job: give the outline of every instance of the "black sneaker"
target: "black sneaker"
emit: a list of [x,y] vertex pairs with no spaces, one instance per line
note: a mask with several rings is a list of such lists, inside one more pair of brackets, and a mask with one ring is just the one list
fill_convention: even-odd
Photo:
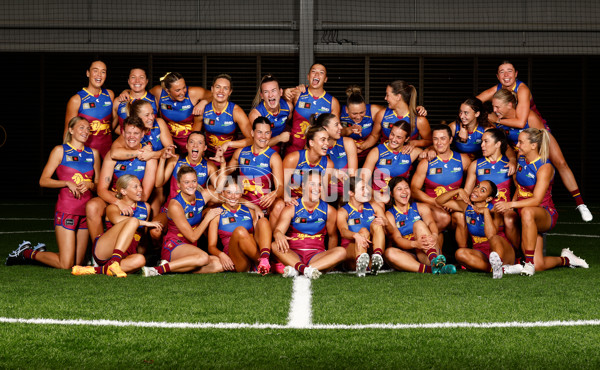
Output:
[[23,241],[23,243],[19,244],[19,247],[10,253],[7,258],[5,264],[6,266],[19,265],[26,264],[27,261],[24,257],[24,251],[28,249],[33,249],[29,241]]

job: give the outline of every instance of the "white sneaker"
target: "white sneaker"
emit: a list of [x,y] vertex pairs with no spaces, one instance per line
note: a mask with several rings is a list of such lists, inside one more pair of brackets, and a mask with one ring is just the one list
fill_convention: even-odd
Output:
[[362,253],[358,258],[356,262],[356,276],[359,277],[364,277],[366,274],[366,270],[369,264],[369,259],[370,261],[369,255],[366,253]]
[[489,261],[492,267],[493,279],[501,279],[503,276],[503,272],[502,261],[500,257],[497,252],[494,251],[490,253],[489,257]]
[[519,264],[514,264],[516,265],[504,265],[502,266],[503,274],[519,274],[521,273],[523,269],[523,265]]
[[533,276],[535,273],[535,267],[533,263],[527,262],[523,267],[523,268],[520,274],[522,276]]
[[156,269],[157,268],[144,266],[141,270],[144,277],[160,276],[158,275],[160,275]]
[[283,271],[282,277],[286,278],[291,277],[295,277],[299,275],[299,273],[294,267],[287,265],[284,269],[284,273]]
[[586,222],[589,222],[593,220],[593,216],[586,205],[584,204],[582,204],[576,207],[576,209],[580,212],[582,220]]
[[379,254],[373,254],[371,258],[371,274],[376,275],[377,275],[379,271],[382,267],[384,263],[384,261],[381,255]]
[[161,260],[160,261],[159,266],[164,265],[170,261],[168,261],[163,259]]
[[570,263],[569,267],[574,268],[578,267],[585,268],[589,268],[589,266],[587,262],[581,258],[576,256],[569,248],[563,248],[561,252],[561,257],[565,257],[568,258]]
[[318,279],[321,275],[321,272],[317,269],[309,266],[305,268],[304,272],[304,276],[312,280]]

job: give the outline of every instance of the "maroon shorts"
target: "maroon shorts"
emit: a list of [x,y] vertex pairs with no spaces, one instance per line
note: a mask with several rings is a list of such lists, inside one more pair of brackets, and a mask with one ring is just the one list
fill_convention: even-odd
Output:
[[[97,242],[103,234],[101,234],[95,238],[93,242],[92,251],[92,255],[97,264],[101,266],[107,263],[111,259],[102,259],[97,256],[96,251]],[[137,253],[137,248],[139,241],[140,236],[136,233],[130,245],[123,255],[123,258],[133,254]]]
[[161,250],[161,259],[164,260],[171,261],[171,255],[174,250],[179,246],[185,244],[187,244],[196,245],[191,243],[185,239],[173,238],[165,238],[162,249]]
[[315,247],[315,245],[310,245],[307,240],[290,240],[289,242],[290,250],[294,251],[300,258],[301,263],[306,264],[304,265],[309,265],[311,259],[318,254],[323,252],[326,250],[321,247]]
[[64,228],[68,230],[75,231],[79,229],[88,229],[86,216],[78,215],[74,215],[61,212],[55,212],[55,216],[54,221],[55,226],[59,226]]

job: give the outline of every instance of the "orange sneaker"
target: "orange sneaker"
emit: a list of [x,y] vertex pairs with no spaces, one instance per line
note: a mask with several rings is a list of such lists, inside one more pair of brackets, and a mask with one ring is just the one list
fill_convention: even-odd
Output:
[[82,266],[76,265],[72,267],[72,269],[71,274],[76,276],[89,275],[96,274],[95,268],[92,266]]
[[109,276],[115,276],[121,278],[127,277],[127,274],[122,270],[120,265],[119,263],[115,261],[107,268],[106,273]]

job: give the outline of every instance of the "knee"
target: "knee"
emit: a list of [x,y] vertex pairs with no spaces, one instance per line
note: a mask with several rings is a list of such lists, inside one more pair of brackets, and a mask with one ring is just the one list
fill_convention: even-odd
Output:
[[249,232],[246,228],[242,226],[238,226],[233,232],[233,235],[237,236],[239,238],[245,238],[250,237],[250,233]]
[[459,212],[453,212],[451,218],[453,223],[458,227],[465,227],[466,225],[464,214],[465,213]]
[[458,248],[455,253],[455,257],[457,261],[464,261],[467,259],[468,255],[467,248]]
[[521,209],[521,217],[523,225],[526,227],[532,225],[530,224],[534,219],[534,207],[526,207]]
[[210,263],[211,262],[209,256],[205,253],[199,253],[196,257],[195,261],[197,267],[201,267],[206,265]]
[[130,259],[130,263],[132,268],[131,270],[134,271],[139,269],[144,266],[145,266],[146,262],[146,261],[145,257],[141,254],[138,253],[131,255],[127,258]]
[[256,224],[256,228],[259,229],[263,230],[266,228],[270,228],[270,223],[268,218],[267,217],[263,217],[259,219]]
[[100,217],[105,209],[105,205],[103,201],[99,198],[95,198],[87,202],[86,207],[86,216],[89,218]]

